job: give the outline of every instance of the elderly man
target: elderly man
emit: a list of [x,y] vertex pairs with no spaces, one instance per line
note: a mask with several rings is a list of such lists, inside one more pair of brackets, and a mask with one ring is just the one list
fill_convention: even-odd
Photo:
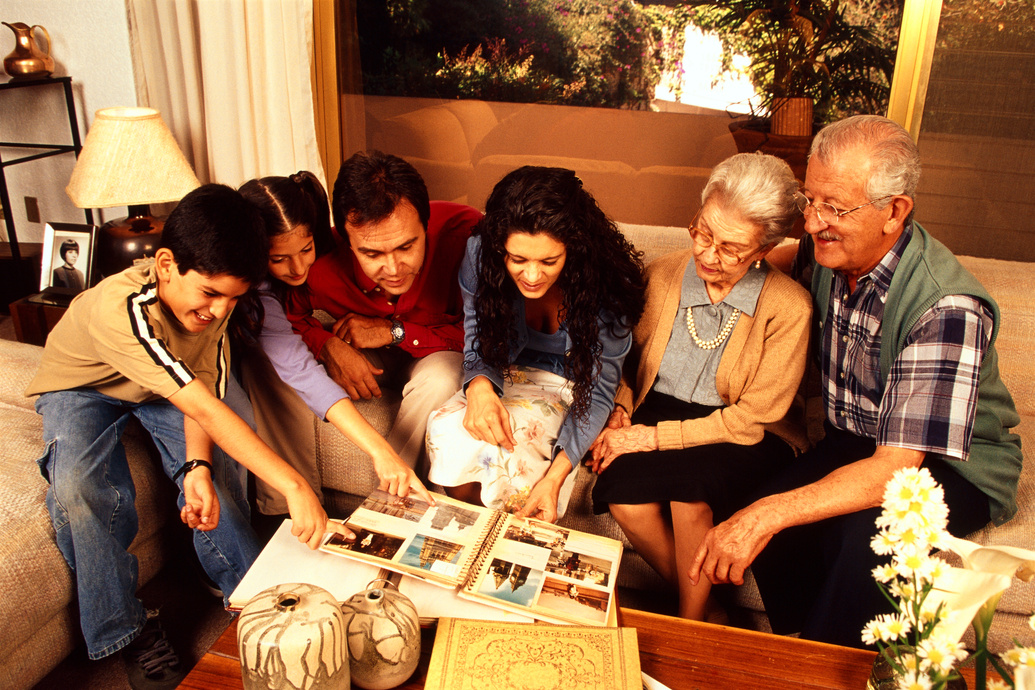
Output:
[[1016,513],[1015,494],[1022,461],[1019,438],[1008,430],[1019,422],[1011,397],[999,377],[995,341],[1000,316],[996,303],[945,247],[913,221],[914,195],[920,172],[918,150],[906,131],[888,118],[859,115],[827,126],[813,140],[803,193],[796,198],[808,231],[793,258],[792,274],[812,290],[816,323],[814,347],[818,354],[826,416],[824,440],[804,455],[753,503],[709,531],[690,570],[690,579],[740,583],[750,564],[775,633],[800,632],[803,638],[860,647],[862,627],[878,613],[891,611],[870,573],[881,560],[869,548],[885,485],[897,468],[925,466],[944,487],[951,533],[962,537],[989,522],[1004,523]]
[[[462,382],[463,306],[457,275],[470,233],[483,214],[470,207],[446,202],[430,202],[423,178],[409,163],[395,156],[373,151],[356,153],[342,165],[334,187],[332,205],[336,227],[346,244],[313,264],[306,289],[293,296],[289,310],[294,327],[328,371],[353,399],[380,397],[382,384],[402,390],[402,404],[387,440],[400,457],[424,478],[427,468],[417,466],[423,455],[427,417],[458,390]],[[320,309],[338,321],[330,333],[310,314]]]

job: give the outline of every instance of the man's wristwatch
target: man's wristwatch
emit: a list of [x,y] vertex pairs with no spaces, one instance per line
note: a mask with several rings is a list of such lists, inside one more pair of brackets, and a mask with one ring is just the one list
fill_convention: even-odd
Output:
[[397,345],[402,342],[405,336],[405,330],[403,325],[398,319],[391,319],[390,322],[391,326],[390,331],[392,338],[391,345]]

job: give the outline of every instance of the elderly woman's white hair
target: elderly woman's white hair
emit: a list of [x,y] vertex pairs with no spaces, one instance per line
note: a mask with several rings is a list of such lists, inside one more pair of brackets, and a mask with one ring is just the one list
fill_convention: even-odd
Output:
[[763,246],[780,241],[787,236],[799,214],[794,203],[793,196],[799,186],[789,165],[783,160],[771,155],[759,153],[744,153],[734,155],[715,166],[702,193],[702,205],[712,198],[726,210],[739,213],[744,219],[763,226],[761,241]]
[[[901,194],[914,198],[921,171],[919,152],[915,143],[907,131],[897,123],[885,117],[874,115],[860,115],[847,118],[827,125],[816,134],[811,147],[810,158],[815,157],[827,166],[848,151],[857,147],[864,147],[868,150],[871,163],[871,174],[866,184],[866,193],[870,201]],[[890,202],[875,205],[881,209]]]

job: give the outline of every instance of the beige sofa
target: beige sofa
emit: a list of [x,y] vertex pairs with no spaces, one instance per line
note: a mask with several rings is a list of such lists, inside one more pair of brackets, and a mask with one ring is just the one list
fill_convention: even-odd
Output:
[[[4,500],[0,501],[0,590],[0,688],[31,688],[81,642],[74,578],[58,549],[44,499],[47,486],[35,461],[43,454],[42,419],[34,410],[34,399],[25,398],[24,391],[37,370],[43,349],[35,346],[0,339],[0,491]],[[173,492],[152,455],[153,448],[140,426],[130,425],[124,442],[137,492],[136,505],[140,517],[138,534],[130,549],[138,558],[141,587],[159,571],[171,551],[164,528],[172,518]]]
[[552,105],[502,103],[471,100],[442,101],[438,100],[365,96],[367,147],[398,155],[411,163],[424,177],[432,199],[452,200],[482,208],[495,183],[512,170],[523,165],[573,168],[614,220],[659,225],[679,225],[689,220],[712,167],[738,151],[729,127],[730,117],[717,111],[694,115]]
[[[44,502],[46,486],[34,461],[43,452],[40,418],[22,393],[38,366],[42,348],[0,340],[0,418],[5,433],[0,434],[0,479],[4,500],[0,509],[0,531],[5,537],[0,558],[0,589],[5,595],[0,604],[0,650],[0,687],[30,687],[68,654],[79,638],[72,575],[57,549]],[[1026,547],[1035,546],[1035,474],[1028,459],[1035,441],[1035,363],[1029,353],[1035,334],[1035,264],[963,257],[963,261],[999,302],[1004,318],[998,345],[1003,378],[1013,394],[1022,420],[1017,430],[1023,438],[1026,460],[1020,488],[1018,516],[1002,527],[987,527],[971,537],[981,542]],[[172,518],[168,484],[139,434],[129,433],[126,444],[137,487],[141,529],[132,549],[141,561],[141,585],[157,571],[165,559],[168,543],[162,528]],[[352,510],[377,484],[368,458],[330,425],[312,417],[317,456],[329,513],[342,516]],[[1035,607],[1035,583],[1015,582],[1001,600],[992,631],[992,644],[1000,649],[1010,645],[1012,638],[1035,641],[1035,634],[1026,624]],[[623,540],[621,530],[608,515],[594,516],[589,501],[594,476],[581,466],[568,512],[561,524]],[[685,246],[689,238],[683,227],[623,226],[624,231],[648,261]],[[665,585],[629,547],[619,574],[619,585],[644,590],[661,590]],[[749,583],[731,593],[741,615],[753,628],[769,629],[755,588]],[[379,401],[359,401],[358,407],[381,433],[387,433],[399,398],[388,394]]]

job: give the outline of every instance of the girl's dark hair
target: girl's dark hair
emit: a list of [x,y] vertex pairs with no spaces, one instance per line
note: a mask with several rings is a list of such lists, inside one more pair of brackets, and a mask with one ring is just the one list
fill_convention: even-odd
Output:
[[[250,180],[240,187],[240,194],[257,209],[264,222],[267,240],[292,231],[299,226],[305,226],[312,235],[317,259],[333,250],[335,242],[330,223],[330,214],[327,194],[319,179],[310,171],[300,171],[288,177],[271,176]],[[258,296],[251,292],[239,301],[234,313],[234,333],[249,344],[256,344],[264,319],[264,310]],[[271,290],[282,303],[285,299],[290,286],[271,278]]]
[[78,243],[76,240],[69,238],[62,242],[59,248],[59,254],[63,260],[66,260],[65,255],[70,251],[80,252],[80,248]]
[[535,234],[545,233],[565,245],[567,259],[557,283],[562,295],[560,319],[573,344],[565,362],[565,376],[573,383],[572,415],[581,420],[588,419],[592,384],[600,369],[601,346],[598,319],[604,315],[614,336],[625,334],[638,322],[646,303],[642,256],[606,216],[572,170],[526,166],[507,174],[494,188],[486,203],[486,214],[474,231],[482,240],[475,305],[477,320],[475,349],[486,364],[505,373],[510,365],[510,344],[516,334],[514,302],[521,295],[505,267],[505,243],[512,232]]

